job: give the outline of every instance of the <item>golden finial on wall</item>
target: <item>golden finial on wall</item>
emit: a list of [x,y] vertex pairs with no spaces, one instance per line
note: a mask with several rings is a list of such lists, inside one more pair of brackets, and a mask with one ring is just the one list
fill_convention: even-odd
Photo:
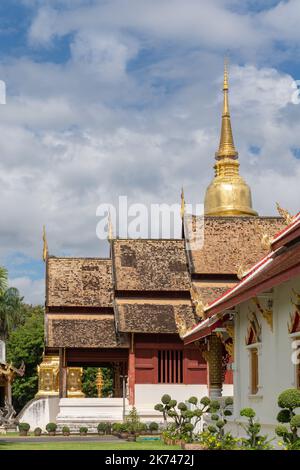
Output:
[[45,263],[48,257],[48,245],[46,236],[46,232],[45,225],[43,225],[43,260]]
[[184,190],[182,186],[181,193],[181,203],[180,214],[182,220],[184,218],[185,210],[185,203]]
[[288,225],[293,222],[294,217],[285,209],[284,209],[280,206],[278,202],[276,202],[276,207],[279,214],[285,221],[286,224]]
[[108,217],[108,240],[109,242],[113,240],[113,229],[111,215],[110,211],[109,210]]

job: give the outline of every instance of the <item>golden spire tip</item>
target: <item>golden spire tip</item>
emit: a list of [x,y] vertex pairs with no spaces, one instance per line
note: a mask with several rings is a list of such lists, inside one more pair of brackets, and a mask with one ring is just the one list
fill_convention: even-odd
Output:
[[43,260],[45,263],[48,257],[48,246],[46,234],[46,229],[44,224],[43,227]]
[[229,89],[228,80],[228,59],[229,58],[225,57],[224,62],[224,73],[223,90],[225,91]]
[[185,208],[185,200],[184,193],[184,189],[182,186],[181,193],[181,205],[180,214],[182,219],[184,218]]

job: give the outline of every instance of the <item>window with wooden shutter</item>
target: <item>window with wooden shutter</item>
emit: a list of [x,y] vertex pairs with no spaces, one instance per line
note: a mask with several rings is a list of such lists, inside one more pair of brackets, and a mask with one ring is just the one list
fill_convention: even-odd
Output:
[[172,383],[174,384],[183,383],[183,350],[158,350],[158,383]]
[[251,394],[255,395],[258,391],[259,380],[258,363],[258,349],[256,348],[251,348],[250,351],[250,381],[251,379],[250,390]]

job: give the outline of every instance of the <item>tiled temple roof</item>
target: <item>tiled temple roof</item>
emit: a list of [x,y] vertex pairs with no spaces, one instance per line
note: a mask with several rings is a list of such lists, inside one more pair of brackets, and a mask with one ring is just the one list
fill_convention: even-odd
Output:
[[128,347],[128,343],[126,335],[117,335],[115,327],[115,322],[114,315],[86,315],[75,314],[71,316],[69,314],[65,315],[49,314],[47,316],[46,329],[47,347],[67,347],[78,348],[82,347],[97,348],[105,348]]
[[[265,233],[271,237],[285,226],[283,218],[277,217],[221,217],[205,217],[204,222],[204,244],[202,248],[188,252],[191,272],[203,275],[208,274],[228,274],[233,275],[237,273],[241,264],[245,270],[266,254],[268,250],[262,247],[261,239]],[[196,218],[195,216],[190,217],[194,227]]]
[[178,333],[178,321],[188,329],[194,325],[195,319],[192,306],[190,301],[176,300],[161,301],[155,300],[150,301],[144,300],[136,301],[138,300],[118,299],[115,308],[119,332],[159,333]]
[[204,285],[201,283],[196,282],[198,281],[194,281],[193,284],[199,294],[202,301],[204,305],[208,304],[228,290],[232,285],[236,285],[234,283],[232,284],[208,285]]
[[190,287],[190,280],[184,242],[183,240],[114,240],[112,246],[112,251],[115,285],[115,289],[120,291],[188,291]]
[[204,248],[188,252],[184,240],[130,240],[116,239],[111,241],[111,251],[112,259],[88,258],[63,258],[49,257],[47,261],[46,294],[46,347],[99,348],[128,347],[127,333],[178,333],[182,326],[188,329],[197,323],[190,297],[191,277],[204,305],[209,303],[224,293],[234,280],[228,281],[222,275],[235,275],[241,266],[245,270],[266,253],[261,243],[262,236],[266,234],[273,235],[284,227],[283,219],[274,217],[206,217],[204,224]]
[[47,263],[47,284],[46,303],[48,307],[65,307],[74,306],[78,307],[82,306],[95,307],[111,307],[113,298],[112,267],[112,263],[110,259],[88,258],[63,258],[49,257]]

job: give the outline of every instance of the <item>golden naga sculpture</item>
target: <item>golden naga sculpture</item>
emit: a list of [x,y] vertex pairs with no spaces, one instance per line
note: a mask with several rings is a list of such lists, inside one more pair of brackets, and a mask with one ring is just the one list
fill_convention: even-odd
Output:
[[271,249],[272,236],[271,238],[270,235],[266,233],[264,233],[263,235],[262,233],[261,244],[262,248],[268,251],[272,250]]
[[178,332],[180,337],[181,337],[187,333],[188,331],[188,329],[185,321],[177,312],[175,315],[175,321]]
[[243,265],[241,265],[238,267],[237,276],[239,280],[242,280],[245,276],[247,271],[246,270]]
[[0,376],[5,376],[7,380],[11,383],[15,377],[16,375],[21,376],[23,376],[25,372],[25,365],[23,361],[22,363],[19,369],[18,369],[11,364],[13,363],[1,363],[0,366]]
[[277,201],[276,206],[277,210],[279,214],[284,220],[287,225],[291,224],[293,222],[294,218],[289,212],[281,207]]
[[232,131],[229,107],[228,92],[229,93],[227,64],[225,60],[223,91],[224,95],[221,134],[219,148],[215,155],[216,163],[214,167],[215,171],[215,177],[207,189],[205,197],[204,208],[205,215],[212,216],[256,216],[257,212],[253,210],[251,192],[249,187],[239,173],[238,153],[235,148]]
[[197,289],[193,284],[192,287],[190,289],[190,293],[192,302],[195,308],[195,311],[198,318],[203,319],[205,315],[204,314],[205,309],[209,305],[204,303],[200,293],[199,293]]

